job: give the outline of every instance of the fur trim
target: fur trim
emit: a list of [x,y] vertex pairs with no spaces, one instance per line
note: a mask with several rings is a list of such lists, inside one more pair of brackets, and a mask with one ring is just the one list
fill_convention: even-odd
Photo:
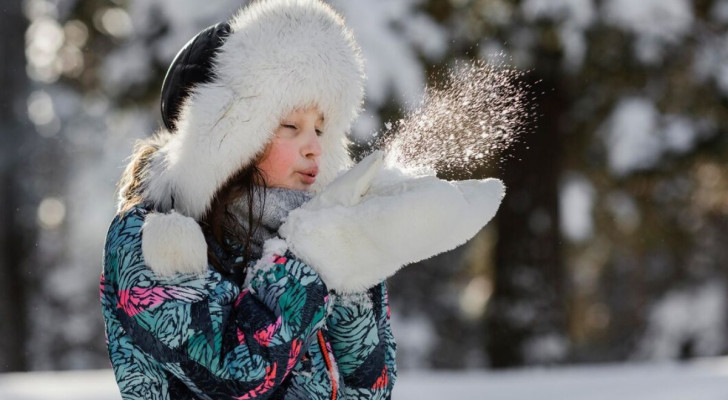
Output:
[[140,202],[140,199],[144,199],[145,188],[148,184],[150,173],[149,157],[168,143],[172,136],[167,129],[162,128],[150,137],[136,141],[133,153],[120,181],[117,202],[117,214],[127,208]]
[[354,308],[361,307],[367,309],[371,309],[373,306],[372,300],[368,292],[364,291],[365,292],[360,292],[346,293],[336,294],[335,298],[335,302],[339,305],[348,308]]
[[141,229],[142,233],[142,251],[147,266],[160,276],[168,276],[178,273],[191,273],[202,274],[207,271],[207,245],[201,229],[197,222],[193,219],[173,211],[167,214],[153,213],[148,214]]
[[216,191],[236,172],[251,163],[264,149],[275,129],[286,114],[298,107],[316,105],[324,114],[322,144],[323,150],[314,191],[325,186],[341,171],[351,165],[346,135],[354,118],[358,115],[363,100],[364,88],[363,62],[358,45],[340,15],[320,0],[265,0],[255,2],[240,11],[230,22],[232,31],[214,59],[214,81],[196,87],[183,105],[174,135],[152,158],[144,198],[152,201],[156,209],[164,211],[174,208],[183,214],[198,219],[206,212]]
[[264,243],[263,248],[263,253],[264,257],[267,256],[271,257],[274,256],[282,256],[286,254],[288,247],[285,241],[277,237],[268,240]]
[[277,237],[274,237],[264,242],[262,256],[247,273],[244,287],[249,287],[251,279],[259,272],[268,270],[273,264],[275,257],[285,255],[288,250],[288,246],[285,241]]

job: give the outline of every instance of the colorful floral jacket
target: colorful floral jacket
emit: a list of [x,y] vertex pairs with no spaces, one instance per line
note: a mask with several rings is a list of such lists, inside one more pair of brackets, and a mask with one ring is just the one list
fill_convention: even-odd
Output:
[[244,288],[210,268],[203,276],[181,274],[166,278],[157,277],[144,263],[141,246],[141,228],[148,210],[138,207],[114,219],[108,232],[100,290],[110,360],[124,400],[155,399],[383,399],[390,398],[396,374],[394,341],[390,328],[386,286],[382,282],[357,299],[345,299],[327,291],[325,285],[315,271],[289,253],[273,257],[264,268],[256,269]]

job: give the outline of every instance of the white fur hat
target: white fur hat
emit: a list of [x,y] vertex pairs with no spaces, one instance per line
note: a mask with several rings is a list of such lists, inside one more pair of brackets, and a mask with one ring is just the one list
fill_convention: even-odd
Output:
[[161,276],[181,272],[203,273],[207,268],[206,242],[197,222],[207,212],[216,193],[234,174],[251,163],[264,149],[283,118],[296,108],[315,105],[323,112],[322,154],[314,190],[318,190],[351,165],[347,134],[362,105],[364,93],[364,69],[359,47],[339,14],[320,0],[259,0],[240,10],[225,28],[224,41],[212,56],[211,77],[193,86],[182,102],[169,133],[159,135],[161,146],[150,158],[143,179],[142,197],[163,214],[149,215],[142,228],[143,252],[147,265]]
[[318,190],[351,164],[346,135],[363,102],[364,88],[364,70],[359,48],[341,16],[321,0],[259,0],[240,10],[230,22],[230,33],[214,57],[212,81],[195,86],[183,104],[169,140],[155,153],[150,162],[143,197],[152,202],[156,210],[168,211],[173,208],[182,215],[198,219],[206,213],[215,194],[233,174],[251,163],[263,150],[283,117],[298,107],[316,105],[323,113],[324,118],[320,166],[314,190]]

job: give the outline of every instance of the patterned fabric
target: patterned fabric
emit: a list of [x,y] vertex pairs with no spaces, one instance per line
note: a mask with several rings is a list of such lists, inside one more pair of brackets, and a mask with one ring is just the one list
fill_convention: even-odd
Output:
[[388,303],[386,285],[382,283],[370,289],[368,293],[353,297],[335,297],[332,311],[327,319],[328,334],[343,380],[344,399],[380,399],[389,398],[396,374],[395,354],[396,346],[389,323],[390,313]]
[[368,292],[364,302],[343,301],[335,295],[329,295],[323,282],[315,271],[289,253],[269,259],[266,267],[254,271],[247,287],[242,287],[210,268],[204,276],[180,275],[169,278],[158,278],[144,263],[141,247],[141,230],[147,210],[136,208],[113,220],[107,236],[100,290],[110,360],[124,400],[155,399],[369,399],[390,398],[396,372],[394,359],[395,345],[390,331],[385,284],[377,285]]

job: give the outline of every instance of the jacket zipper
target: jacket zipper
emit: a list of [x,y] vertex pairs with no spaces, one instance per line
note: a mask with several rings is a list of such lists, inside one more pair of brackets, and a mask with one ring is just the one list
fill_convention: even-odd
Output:
[[318,330],[318,343],[324,357],[324,360],[329,373],[332,385],[332,395],[331,400],[336,400],[338,383],[336,381],[331,360],[328,352],[326,348],[326,343],[321,330]]

